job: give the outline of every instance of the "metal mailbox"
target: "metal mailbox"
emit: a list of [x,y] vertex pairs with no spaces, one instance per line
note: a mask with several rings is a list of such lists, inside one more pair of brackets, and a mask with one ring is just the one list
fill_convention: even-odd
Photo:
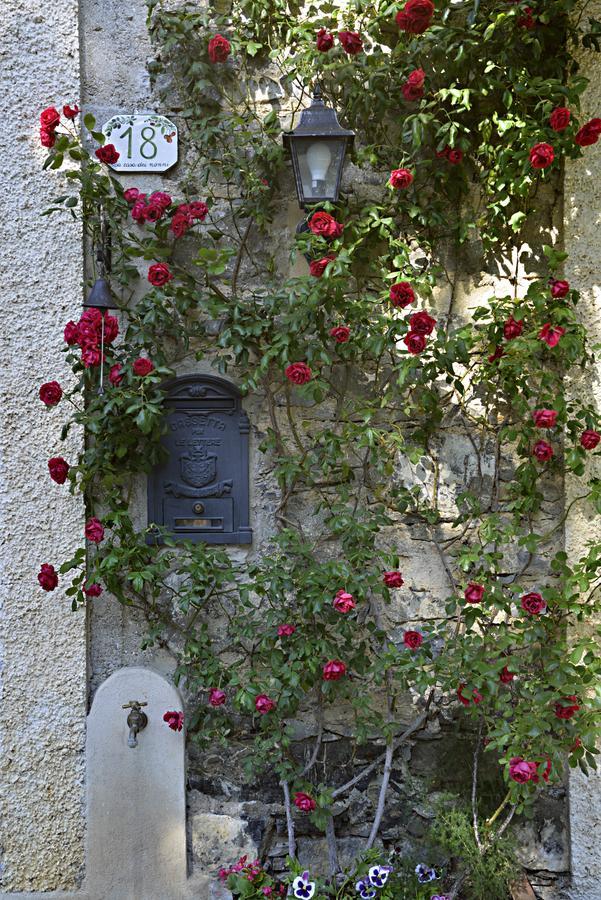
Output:
[[[234,385],[218,376],[192,375],[172,379],[164,385],[167,429],[162,441],[168,455],[164,462],[155,467],[148,480],[148,524],[163,526],[176,538],[215,544],[246,544],[252,542],[252,530],[249,524],[248,446],[249,420],[241,405],[240,393]],[[149,541],[161,540],[158,534],[149,536]]]

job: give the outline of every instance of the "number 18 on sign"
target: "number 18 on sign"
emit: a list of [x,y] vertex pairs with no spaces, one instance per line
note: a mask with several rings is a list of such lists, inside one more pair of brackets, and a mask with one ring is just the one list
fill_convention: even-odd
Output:
[[178,135],[176,126],[165,117],[154,114],[135,114],[133,115],[116,115],[105,123],[102,129],[108,143],[112,143],[120,155],[118,161],[111,166],[115,171],[164,172],[177,162],[178,154]]

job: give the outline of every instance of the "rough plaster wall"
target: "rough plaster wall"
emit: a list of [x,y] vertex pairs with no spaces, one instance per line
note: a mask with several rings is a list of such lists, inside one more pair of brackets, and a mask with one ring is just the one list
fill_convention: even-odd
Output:
[[82,256],[80,230],[59,217],[42,218],[40,213],[61,190],[61,179],[56,173],[40,171],[46,152],[39,146],[39,111],[47,105],[77,99],[79,93],[78,0],[58,0],[48,5],[36,0],[6,0],[2,5],[2,69],[0,154],[7,182],[1,193],[2,267],[3,302],[0,306],[1,413],[0,448],[0,530],[3,566],[0,584],[0,882],[6,890],[46,890],[75,888],[83,871],[83,809],[86,648],[86,616],[72,613],[62,588],[45,594],[35,578],[43,561],[59,566],[82,541],[83,505],[48,477],[47,458],[57,454],[75,460],[82,437],[74,432],[64,445],[59,440],[63,409],[47,410],[37,397],[40,383],[55,379],[67,384],[62,352],[62,323],[78,316],[81,303]]
[[[586,148],[583,159],[567,163],[564,186],[564,231],[565,249],[570,255],[566,263],[565,276],[582,294],[580,318],[587,328],[591,345],[601,342],[601,281],[599,264],[601,211],[601,144]],[[601,895],[601,773],[591,773],[588,778],[573,770],[570,780],[570,807],[572,862],[572,900],[598,900]],[[566,550],[573,561],[585,553],[588,540],[601,540],[601,518],[578,504],[573,509],[566,524]],[[598,53],[582,54],[581,70],[591,81],[583,100],[583,119],[598,116],[601,111],[601,59]],[[596,364],[571,386],[572,392],[590,402],[601,398],[601,361],[598,355]],[[567,478],[566,483],[566,503],[581,492],[576,478]],[[587,14],[598,20],[601,15],[601,4],[598,0],[587,8]],[[601,466],[596,460],[596,475],[601,476]]]

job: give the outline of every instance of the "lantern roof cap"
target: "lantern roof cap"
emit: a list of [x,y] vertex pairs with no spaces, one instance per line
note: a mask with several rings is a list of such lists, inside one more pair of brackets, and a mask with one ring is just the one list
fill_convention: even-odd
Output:
[[355,134],[352,130],[345,129],[340,126],[335,109],[325,106],[323,101],[320,86],[316,85],[314,89],[311,105],[302,111],[299,123],[296,128],[283,134],[284,145],[288,148],[291,138],[315,137],[330,138],[346,138],[349,143],[353,142]]
[[116,303],[111,293],[108,282],[103,278],[98,278],[94,284],[87,299],[83,301],[83,306],[87,308],[94,308],[102,310],[118,308]]

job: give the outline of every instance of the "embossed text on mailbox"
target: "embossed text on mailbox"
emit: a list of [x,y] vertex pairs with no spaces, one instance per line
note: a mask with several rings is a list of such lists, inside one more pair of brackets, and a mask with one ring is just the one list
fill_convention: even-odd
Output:
[[[164,385],[167,414],[167,431],[162,440],[167,454],[165,461],[155,467],[148,480],[148,524],[162,526],[176,538],[189,539],[196,542],[243,544],[252,542],[252,531],[249,524],[248,440],[250,421],[242,408],[239,391],[229,382],[216,376],[194,375],[172,379]],[[161,540],[151,534],[149,540]]]

